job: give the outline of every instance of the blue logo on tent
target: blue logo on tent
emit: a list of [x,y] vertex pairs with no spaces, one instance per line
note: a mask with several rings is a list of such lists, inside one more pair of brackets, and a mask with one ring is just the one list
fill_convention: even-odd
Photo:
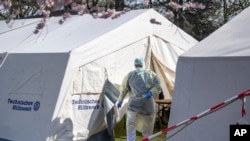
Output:
[[35,101],[33,108],[34,106],[34,111],[38,111],[40,107],[40,102],[38,100],[36,103]]

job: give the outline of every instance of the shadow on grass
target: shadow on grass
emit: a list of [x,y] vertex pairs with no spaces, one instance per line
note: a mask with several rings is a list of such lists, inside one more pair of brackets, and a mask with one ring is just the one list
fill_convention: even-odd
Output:
[[[124,118],[118,123],[117,123],[115,128],[113,132],[114,132],[115,140],[116,141],[126,141],[126,127],[125,118]],[[155,133],[156,133],[160,131],[162,129],[163,129],[167,128],[167,125],[164,125],[160,123],[160,127],[161,129],[158,128],[159,126],[157,126],[158,122],[157,120],[155,125],[154,132]],[[165,141],[166,139],[166,135],[164,134],[161,135],[153,139],[152,141]],[[141,133],[139,132],[137,132],[137,134],[136,141],[141,141],[143,138]]]

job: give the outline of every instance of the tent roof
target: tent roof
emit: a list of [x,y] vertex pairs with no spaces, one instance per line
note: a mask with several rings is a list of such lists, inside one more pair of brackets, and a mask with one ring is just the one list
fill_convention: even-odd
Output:
[[232,56],[249,56],[250,52],[250,39],[249,41],[250,33],[250,28],[248,28],[250,24],[250,19],[245,17],[250,17],[250,7],[249,7],[244,10],[237,16],[217,30],[209,36],[181,55],[183,57],[205,57]]
[[[84,46],[84,51],[85,50],[90,48],[85,47],[85,45],[95,42],[98,39],[103,38],[105,42],[100,42],[103,44],[112,45],[109,43],[116,44],[121,44],[121,39],[128,44],[135,42],[144,38],[150,35],[154,35],[163,39],[167,42],[172,43],[184,50],[191,47],[186,45],[188,41],[192,44],[197,41],[178,28],[153,9],[133,10],[126,13],[115,19],[107,18],[109,19],[95,19],[88,14],[82,16],[76,15],[72,16],[61,25],[57,22],[63,17],[51,17],[44,28],[37,34],[32,34],[36,26],[41,20],[41,18],[14,20],[9,28],[5,21],[0,21],[0,39],[1,45],[0,52],[25,53],[44,53],[67,52],[73,51],[77,49],[79,52],[79,47]],[[150,23],[150,19],[153,18],[160,22],[162,26]],[[162,32],[162,29],[166,29],[170,32]],[[180,33],[182,34],[175,34]]]

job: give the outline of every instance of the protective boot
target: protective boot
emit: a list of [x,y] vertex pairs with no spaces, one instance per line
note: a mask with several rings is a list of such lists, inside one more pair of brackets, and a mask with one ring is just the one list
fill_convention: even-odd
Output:
[[136,131],[131,131],[133,132],[127,132],[127,141],[136,141]]

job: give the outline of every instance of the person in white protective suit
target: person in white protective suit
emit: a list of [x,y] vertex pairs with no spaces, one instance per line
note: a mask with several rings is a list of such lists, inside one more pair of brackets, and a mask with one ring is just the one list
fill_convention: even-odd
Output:
[[121,108],[123,100],[128,93],[129,93],[129,97],[127,109],[126,127],[127,141],[136,141],[136,123],[138,116],[140,119],[138,120],[142,121],[142,133],[143,137],[147,137],[153,133],[154,124],[155,118],[155,102],[153,96],[153,95],[160,94],[161,91],[160,82],[159,78],[157,77],[155,73],[149,70],[145,70],[144,67],[144,60],[141,58],[136,58],[134,62],[134,63],[136,70],[132,71],[128,73],[123,80],[121,88],[121,93],[120,93],[117,105],[118,108]]

